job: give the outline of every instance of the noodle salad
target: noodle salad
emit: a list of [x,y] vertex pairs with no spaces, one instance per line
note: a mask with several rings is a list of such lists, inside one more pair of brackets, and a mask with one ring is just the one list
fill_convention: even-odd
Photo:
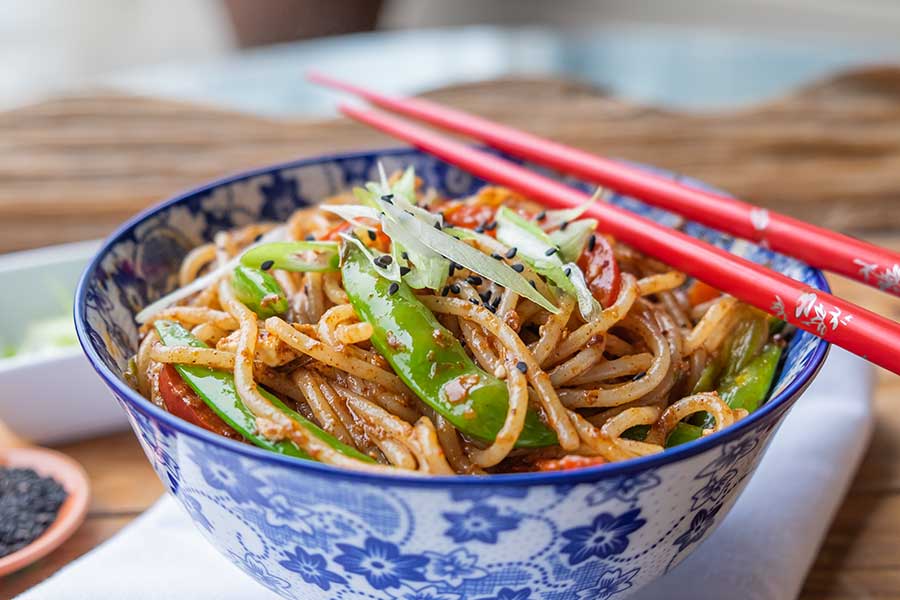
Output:
[[487,185],[471,197],[450,200],[425,189],[411,168],[318,204],[295,212],[284,224],[260,223],[216,234],[214,241],[191,250],[180,265],[178,289],[144,308],[137,316],[142,338],[128,371],[128,382],[156,405],[206,430],[278,453],[353,469],[447,475],[560,470],[602,464],[657,453],[730,426],[763,404],[778,370],[786,333],[784,324],[598,232],[596,220],[582,217],[592,201],[573,209],[550,211],[506,189]]

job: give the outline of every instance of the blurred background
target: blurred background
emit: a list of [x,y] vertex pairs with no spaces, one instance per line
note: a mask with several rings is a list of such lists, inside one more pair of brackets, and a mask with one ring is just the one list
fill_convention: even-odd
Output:
[[719,107],[762,99],[841,67],[896,59],[900,54],[900,4],[894,0],[634,0],[382,0],[185,0],[166,2],[155,0],[4,0],[0,5],[0,108],[12,107],[71,90],[100,86],[141,93],[199,100],[270,115],[327,114],[331,101],[301,81],[302,68],[313,65],[397,92],[411,92],[447,84],[508,75],[564,75],[592,83],[629,98],[687,108]]

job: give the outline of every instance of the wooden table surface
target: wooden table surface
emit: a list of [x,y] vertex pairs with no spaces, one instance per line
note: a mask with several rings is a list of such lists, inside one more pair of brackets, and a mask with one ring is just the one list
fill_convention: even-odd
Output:
[[[439,90],[429,96],[593,151],[656,164],[706,180],[739,196],[900,250],[900,69],[880,68],[840,75],[766,105],[729,113],[683,115],[623,102],[581,85],[552,81],[503,81]],[[132,213],[177,191],[232,171],[327,151],[392,145],[392,141],[344,120],[275,122],[203,107],[150,99],[97,93],[43,103],[0,115],[0,252],[100,236]],[[872,443],[807,578],[802,599],[900,598],[900,395],[900,378],[879,370],[875,398],[877,422]],[[88,520],[65,545],[38,563],[0,581],[0,599],[14,597],[111,536],[154,502],[163,490],[130,431],[60,447],[86,467],[94,489]],[[900,321],[900,301],[834,276],[835,292]]]

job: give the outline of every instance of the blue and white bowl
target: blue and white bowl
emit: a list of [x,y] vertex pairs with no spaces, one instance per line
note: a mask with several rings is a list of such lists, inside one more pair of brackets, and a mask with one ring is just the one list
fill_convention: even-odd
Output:
[[[213,435],[156,407],[127,386],[121,376],[139,341],[133,317],[140,308],[174,288],[180,260],[194,246],[210,240],[217,231],[261,220],[283,220],[296,208],[375,178],[377,160],[389,169],[412,164],[428,184],[453,197],[472,193],[483,183],[435,158],[413,150],[401,149],[323,157],[280,165],[225,179],[176,197],[134,218],[108,239],[83,276],[76,296],[75,315],[79,339],[90,361],[117,398],[162,482],[191,516],[201,533],[223,554],[261,584],[287,598],[306,600],[595,600],[624,597],[670,570],[690,554],[723,520],[754,471],[775,429],[822,364],[828,345],[804,332],[792,339],[773,398],[753,414],[727,430],[651,457],[577,471],[472,477],[419,477],[362,474],[283,456]],[[796,261],[690,223],[686,231],[824,290],[828,287],[821,273]],[[659,221],[673,224],[677,217],[620,196],[612,201]]]

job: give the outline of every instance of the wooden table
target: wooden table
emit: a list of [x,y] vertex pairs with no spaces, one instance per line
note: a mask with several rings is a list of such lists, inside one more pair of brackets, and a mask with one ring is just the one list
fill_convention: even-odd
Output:
[[[503,81],[441,90],[430,95],[443,101],[595,151],[656,164],[701,178],[746,198],[825,225],[855,232],[880,244],[900,250],[900,70],[885,68],[847,74],[812,86],[771,104],[728,114],[683,115],[625,103],[580,85],[553,81]],[[49,102],[0,115],[0,252],[103,235],[129,214],[179,190],[232,171],[325,151],[391,145],[392,141],[347,121],[277,122],[196,106],[100,93]],[[872,444],[807,578],[802,598],[900,598],[900,410],[900,378],[879,371],[875,402],[878,419]],[[71,540],[38,564],[0,581],[0,600],[22,592],[114,534],[154,502],[163,490],[130,432],[60,447],[87,467],[95,494],[87,521]],[[839,278],[831,278],[837,293],[900,320],[900,301]]]

